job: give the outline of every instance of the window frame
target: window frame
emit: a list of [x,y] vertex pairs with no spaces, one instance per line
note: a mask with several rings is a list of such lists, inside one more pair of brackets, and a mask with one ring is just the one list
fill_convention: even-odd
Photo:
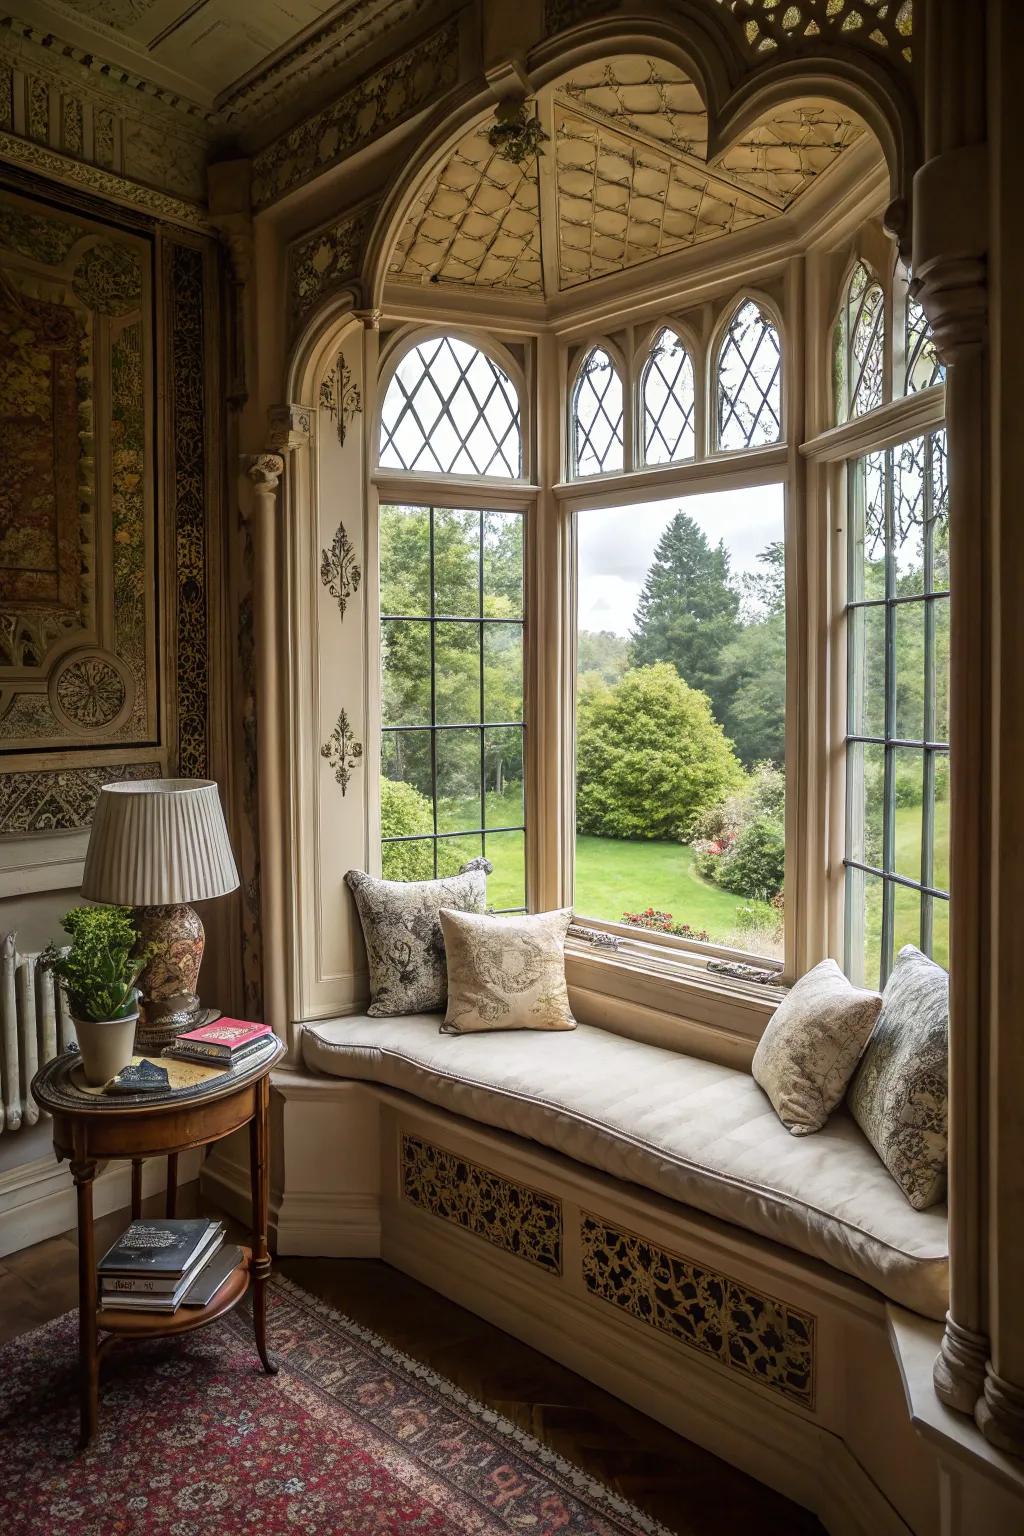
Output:
[[[703,383],[705,373],[704,352],[690,326],[679,320],[665,317],[644,328],[643,339],[634,354],[631,376],[636,381],[633,393],[634,415],[635,469],[640,470],[664,470],[688,465],[706,457],[705,450],[707,404]],[[677,458],[658,464],[649,463],[646,456],[646,412],[645,389],[648,374],[654,362],[654,345],[665,330],[673,333],[688,356],[693,378],[694,402],[692,425],[694,451],[685,458]]]
[[[869,258],[858,251],[847,264],[828,339],[831,386],[831,424],[841,426],[870,414],[903,393],[896,390],[892,357],[893,342],[898,327],[891,293]],[[848,318],[851,286],[858,268],[863,268],[867,278],[866,291],[875,286],[880,292],[879,318],[881,357],[881,400],[867,411],[855,412],[852,408],[853,399],[849,387],[849,361],[852,354],[852,332],[846,336],[846,374],[844,380],[846,398],[841,401],[836,390],[833,359],[839,331]]]
[[[720,312],[710,337],[706,355],[705,395],[706,403],[706,453],[709,458],[730,458],[738,455],[755,453],[786,445],[792,436],[789,416],[791,388],[787,388],[787,375],[793,376],[787,361],[791,346],[780,307],[771,296],[756,287],[748,285],[734,292]],[[742,307],[750,301],[769,315],[779,339],[780,358],[779,367],[779,435],[773,443],[727,448],[720,446],[718,422],[719,409],[718,386],[720,357],[731,323]]]
[[[536,800],[536,691],[533,685],[533,601],[530,575],[534,560],[538,488],[528,476],[536,460],[532,424],[535,418],[526,384],[527,372],[494,336],[460,325],[405,326],[395,330],[378,362],[375,405],[369,425],[370,463],[367,494],[368,508],[366,594],[366,635],[368,676],[378,679],[382,676],[382,623],[380,601],[380,510],[383,503],[445,510],[515,512],[524,518],[523,710],[525,895],[527,910],[533,910],[536,888],[536,869],[530,850],[536,837],[534,807]],[[506,477],[465,476],[384,468],[378,464],[382,412],[388,386],[401,359],[417,345],[448,335],[478,348],[508,373],[519,395],[523,477],[517,481]],[[366,732],[366,757],[378,766],[376,774],[367,775],[368,869],[379,877],[382,872],[379,781],[383,742],[382,691],[379,685],[369,687]]]
[[[574,482],[603,480],[609,476],[629,473],[635,464],[636,456],[635,412],[635,378],[620,347],[607,335],[591,335],[574,350],[568,381],[565,418],[566,423],[565,478]],[[595,351],[602,351],[608,356],[619,382],[622,396],[622,465],[620,469],[599,470],[584,474],[579,472],[577,459],[575,402],[585,364]]]

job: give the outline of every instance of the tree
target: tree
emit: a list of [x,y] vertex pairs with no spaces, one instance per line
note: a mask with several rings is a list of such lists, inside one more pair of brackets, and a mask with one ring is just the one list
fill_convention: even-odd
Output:
[[629,665],[629,642],[620,636],[608,630],[595,631],[579,630],[577,642],[577,670],[580,675],[595,672],[609,685],[619,680]]
[[[434,878],[434,848],[430,835],[433,831],[433,815],[430,801],[410,784],[381,777],[381,839],[423,836],[424,841],[384,842],[382,849],[382,872],[385,879],[400,881],[430,880]],[[438,876],[457,873],[461,861],[460,854],[443,838],[438,844]]]
[[687,684],[708,694],[717,717],[722,718],[730,684],[722,665],[723,654],[738,628],[739,596],[730,579],[730,559],[723,540],[713,547],[695,520],[683,511],[678,511],[661,536],[638,603],[629,657],[634,668],[670,661]]
[[713,716],[707,696],[685,683],[669,662],[630,670],[611,688],[592,673],[582,678],[578,698],[577,770],[577,828],[582,833],[615,838],[654,839],[686,838],[697,816],[740,785],[744,776],[728,740]]

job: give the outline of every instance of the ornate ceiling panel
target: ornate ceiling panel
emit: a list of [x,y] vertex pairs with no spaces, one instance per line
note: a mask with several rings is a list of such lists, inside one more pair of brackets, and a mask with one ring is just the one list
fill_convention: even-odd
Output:
[[435,182],[420,196],[400,236],[390,263],[390,273],[407,281],[449,283],[541,293],[542,285],[538,183],[536,159],[521,167],[502,158],[488,143],[486,129],[480,128],[461,143],[444,166]]
[[696,244],[710,241],[779,216],[864,133],[862,125],[839,108],[821,101],[802,101],[765,116],[713,162],[707,161],[708,121],[696,85],[677,65],[633,54],[590,63],[541,93],[534,107],[549,136],[543,168],[553,190],[542,197],[536,157],[515,166],[489,146],[486,124],[468,134],[416,201],[393,251],[389,272],[398,281],[507,289],[533,293],[567,288]]

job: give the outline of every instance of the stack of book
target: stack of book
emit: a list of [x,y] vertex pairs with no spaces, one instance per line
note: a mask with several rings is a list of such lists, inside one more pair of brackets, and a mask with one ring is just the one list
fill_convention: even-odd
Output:
[[241,1248],[224,1246],[224,1224],[208,1218],[135,1220],[105,1254],[98,1265],[101,1306],[173,1313],[180,1306],[205,1306],[241,1260]]
[[163,1050],[162,1056],[229,1068],[234,1068],[260,1050],[273,1035],[268,1025],[223,1017],[178,1035],[174,1043]]

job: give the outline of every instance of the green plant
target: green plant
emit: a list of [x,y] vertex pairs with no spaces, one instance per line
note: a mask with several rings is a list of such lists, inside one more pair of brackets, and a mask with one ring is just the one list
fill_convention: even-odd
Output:
[[106,906],[72,908],[61,920],[61,926],[71,939],[69,947],[47,946],[39,961],[63,983],[72,1017],[99,1023],[124,1018],[135,1012],[139,995],[136,982],[153,949],[152,945],[141,946],[130,908]]
[[[382,849],[382,872],[385,879],[400,881],[430,880],[434,878],[433,814],[431,802],[411,784],[381,777],[381,839],[396,838],[425,839],[408,841],[384,842]],[[467,855],[451,845],[451,839],[438,841],[438,877],[455,874]]]

